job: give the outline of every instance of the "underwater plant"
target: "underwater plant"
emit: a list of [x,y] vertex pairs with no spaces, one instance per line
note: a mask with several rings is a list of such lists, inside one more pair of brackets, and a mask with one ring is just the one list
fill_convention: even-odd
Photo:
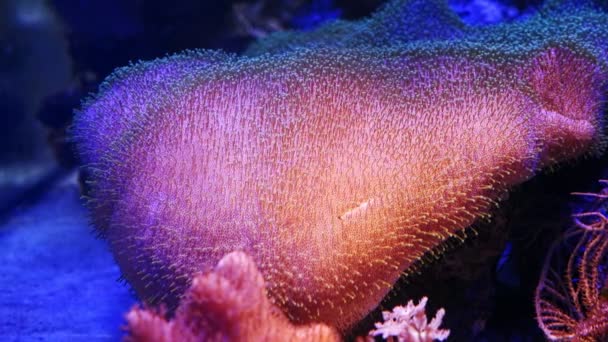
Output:
[[145,302],[175,308],[197,273],[210,271],[226,254],[240,250],[251,256],[264,278],[270,301],[296,324],[321,322],[345,332],[376,307],[398,278],[412,271],[412,266],[425,255],[441,253],[445,241],[486,216],[509,189],[551,166],[602,150],[601,124],[606,81],[608,15],[588,3],[554,5],[524,21],[497,26],[471,27],[459,21],[444,1],[392,0],[370,18],[357,22],[338,21],[306,33],[278,33],[260,41],[241,57],[212,51],[193,51],[116,70],[77,114],[73,131],[80,155],[91,175],[88,207],[98,231],[107,239],[125,277]]
[[[604,188],[600,193],[576,193],[574,194],[596,198],[586,211],[573,215],[574,223],[551,248],[542,271],[535,297],[535,303],[538,323],[548,339],[553,340],[584,341],[603,341],[608,340],[608,220],[605,213],[608,208],[608,188]],[[570,253],[566,263],[560,262],[565,253]],[[608,180],[600,180],[604,184],[608,184]]]

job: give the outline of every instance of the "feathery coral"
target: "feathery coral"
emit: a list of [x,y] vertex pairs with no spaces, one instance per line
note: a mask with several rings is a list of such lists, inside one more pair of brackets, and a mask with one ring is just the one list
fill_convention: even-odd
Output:
[[[146,302],[175,306],[195,273],[209,271],[223,255],[239,249],[251,255],[264,277],[271,300],[295,322],[322,321],[345,330],[376,306],[398,277],[423,255],[489,212],[491,208],[511,186],[526,180],[542,167],[583,155],[601,144],[600,124],[604,91],[608,16],[588,6],[565,12],[558,6],[524,22],[487,28],[472,28],[460,23],[441,1],[390,1],[372,18],[355,23],[333,23],[288,44],[278,35],[265,42],[272,46],[253,48],[245,58],[214,52],[191,52],[118,70],[76,117],[74,133],[81,155],[92,171],[91,209],[96,226],[106,236],[126,278]],[[429,16],[435,36],[430,36],[425,25],[407,25],[419,15]]]
[[[573,227],[565,232],[563,238],[554,244],[546,260],[536,292],[535,301],[538,323],[549,340],[586,341],[604,341],[608,339],[608,298],[602,292],[608,290],[608,269],[608,220],[606,216],[608,188],[599,193],[575,193],[596,198],[589,211],[574,215],[575,223]],[[567,244],[572,244],[569,258],[565,266],[559,267],[560,249],[569,249]],[[604,179],[601,183],[608,184]]]
[[194,277],[191,287],[178,308],[174,319],[168,322],[162,316],[150,311],[137,308],[132,309],[127,316],[129,334],[126,340],[134,342],[138,341],[147,342],[217,341],[298,341],[325,342],[340,341],[340,336],[333,328],[320,324],[305,326],[293,326],[280,310],[268,301],[262,276],[249,256],[242,252],[232,252],[221,259],[212,272]]

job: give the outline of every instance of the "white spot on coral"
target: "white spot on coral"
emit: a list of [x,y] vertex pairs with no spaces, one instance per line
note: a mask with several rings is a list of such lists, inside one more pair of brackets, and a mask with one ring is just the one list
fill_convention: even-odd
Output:
[[366,201],[363,202],[358,206],[347,211],[343,214],[338,217],[341,220],[345,220],[352,219],[361,215],[366,212],[369,207],[369,206],[373,204],[374,200],[375,199],[371,198]]

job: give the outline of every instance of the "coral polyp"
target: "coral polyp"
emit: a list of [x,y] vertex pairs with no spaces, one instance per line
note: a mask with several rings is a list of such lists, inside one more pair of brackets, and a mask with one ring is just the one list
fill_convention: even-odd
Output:
[[[410,21],[419,14],[420,1],[393,1],[371,18],[357,24],[345,23],[313,33],[342,42],[333,48],[320,37],[313,46],[305,35],[298,47],[283,44],[280,35],[263,54],[238,57],[216,52],[190,52],[150,62],[143,62],[117,71],[85,105],[76,119],[74,133],[80,153],[91,171],[90,207],[96,226],[108,240],[125,277],[145,301],[175,306],[195,273],[209,271],[225,254],[242,250],[251,256],[263,275],[270,298],[295,323],[321,321],[345,331],[376,306],[398,278],[420,258],[479,219],[484,217],[511,187],[526,180],[545,167],[599,150],[602,139],[600,124],[606,79],[605,52],[608,17],[588,6],[571,11],[555,10],[550,18],[534,17],[525,22],[484,29],[469,28],[444,11],[432,24],[441,34],[434,40],[422,34],[409,37],[389,23]],[[367,38],[377,33],[386,43],[380,46]],[[334,28],[359,27],[354,35]]]

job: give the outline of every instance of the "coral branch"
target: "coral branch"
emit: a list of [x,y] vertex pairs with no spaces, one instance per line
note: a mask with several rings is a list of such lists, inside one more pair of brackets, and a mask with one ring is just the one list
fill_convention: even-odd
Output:
[[444,341],[450,334],[450,330],[439,329],[446,311],[443,308],[439,309],[431,322],[427,324],[427,320],[425,308],[428,298],[424,296],[416,306],[410,299],[406,307],[398,306],[394,308],[392,312],[384,311],[383,316],[384,322],[375,324],[376,328],[370,332],[370,336],[382,336],[384,339],[396,337],[399,342],[431,342],[435,340]]
[[195,277],[190,288],[179,307],[173,320],[168,322],[161,313],[135,307],[127,314],[128,330],[126,341],[134,342],[139,341],[179,342],[184,341],[299,341],[339,341],[340,337],[336,330],[323,324],[312,324],[304,326],[295,326],[267,299],[264,281],[252,259],[243,252],[233,252],[223,257],[212,272]]

